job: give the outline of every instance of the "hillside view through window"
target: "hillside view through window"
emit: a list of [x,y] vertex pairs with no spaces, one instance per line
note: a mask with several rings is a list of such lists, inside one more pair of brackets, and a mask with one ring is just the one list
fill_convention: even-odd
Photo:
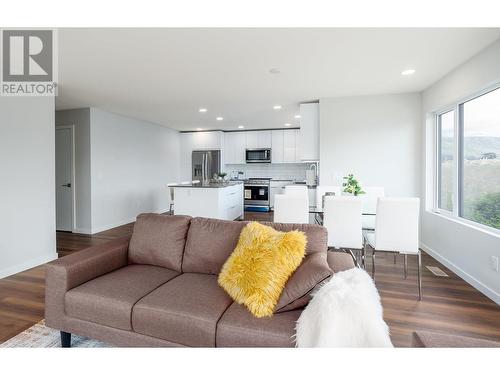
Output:
[[[454,204],[458,205],[456,212],[462,217],[500,230],[500,88],[458,105],[457,109],[438,115],[439,142],[438,189],[438,208],[454,212]],[[458,126],[455,126],[455,116],[458,116]],[[455,164],[458,160],[458,174]],[[458,197],[455,197],[454,191],[458,191]],[[458,137],[458,147],[456,147],[456,137]],[[459,133],[454,135],[457,128]]]

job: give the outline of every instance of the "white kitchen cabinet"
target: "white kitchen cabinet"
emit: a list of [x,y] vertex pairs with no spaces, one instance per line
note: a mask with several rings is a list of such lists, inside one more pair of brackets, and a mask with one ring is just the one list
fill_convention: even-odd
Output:
[[300,131],[298,139],[300,140],[300,159],[303,161],[319,160],[319,103],[306,103],[300,105]]
[[311,206],[315,206],[316,204],[316,197],[317,191],[316,193],[316,188],[308,188],[308,192],[309,204]]
[[175,203],[173,212],[177,215],[187,215],[195,217],[203,217],[227,220],[234,220],[243,216],[244,207],[243,188],[243,183],[220,187],[194,187],[188,186],[174,187]]
[[300,129],[295,129],[295,162],[297,162],[298,163],[302,161],[301,156],[301,150],[302,150],[301,146]]
[[205,132],[200,132],[182,133],[182,136],[188,139],[188,144],[190,144],[190,150],[222,149],[223,137],[223,132],[219,131],[209,131]]
[[282,130],[273,130],[272,133],[271,153],[272,159],[272,163],[283,163],[284,161],[284,131]]
[[272,130],[272,163],[294,163],[301,162],[300,156],[299,129],[285,129],[283,130]]
[[226,132],[225,135],[225,164],[245,164],[246,160],[245,154],[246,144],[246,136],[245,132]]
[[284,130],[283,143],[283,163],[292,163],[296,162],[296,129],[291,129],[289,130]]
[[271,148],[272,140],[272,131],[246,131],[246,148],[251,149],[267,148]]

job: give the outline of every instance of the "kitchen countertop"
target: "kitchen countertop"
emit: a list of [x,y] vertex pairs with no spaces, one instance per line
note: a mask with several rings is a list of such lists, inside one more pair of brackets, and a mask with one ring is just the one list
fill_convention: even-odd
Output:
[[237,182],[235,181],[231,181],[227,182],[205,183],[200,183],[192,184],[194,183],[186,184],[181,184],[169,185],[169,187],[180,188],[224,188],[241,184],[244,182],[242,181]]

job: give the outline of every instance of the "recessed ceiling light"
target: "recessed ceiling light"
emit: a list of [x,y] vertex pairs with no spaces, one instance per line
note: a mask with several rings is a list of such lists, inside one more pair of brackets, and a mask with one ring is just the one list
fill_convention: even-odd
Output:
[[294,118],[296,119],[300,119],[301,117],[301,115],[295,115]]
[[407,69],[403,71],[402,70],[401,74],[406,76],[407,75],[411,75],[415,73],[417,71],[414,69]]
[[217,122],[218,121],[222,121],[223,119],[223,117],[216,117]]
[[284,126],[287,127],[291,126],[291,124],[289,123],[285,123]]
[[277,68],[271,68],[269,71],[269,73],[274,74],[279,74],[280,72],[281,71]]
[[280,105],[274,105],[273,108],[274,110],[278,110],[282,109],[282,106]]
[[239,129],[243,129],[245,127],[243,125],[239,125],[238,127]]
[[205,108],[199,108],[199,112],[202,113],[208,112],[207,111],[207,109]]

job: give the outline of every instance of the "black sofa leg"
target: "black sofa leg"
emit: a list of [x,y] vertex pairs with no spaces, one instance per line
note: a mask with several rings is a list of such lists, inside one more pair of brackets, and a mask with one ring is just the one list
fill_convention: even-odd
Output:
[[63,348],[67,348],[71,347],[71,333],[70,333],[62,331],[60,332],[61,336],[61,347]]

